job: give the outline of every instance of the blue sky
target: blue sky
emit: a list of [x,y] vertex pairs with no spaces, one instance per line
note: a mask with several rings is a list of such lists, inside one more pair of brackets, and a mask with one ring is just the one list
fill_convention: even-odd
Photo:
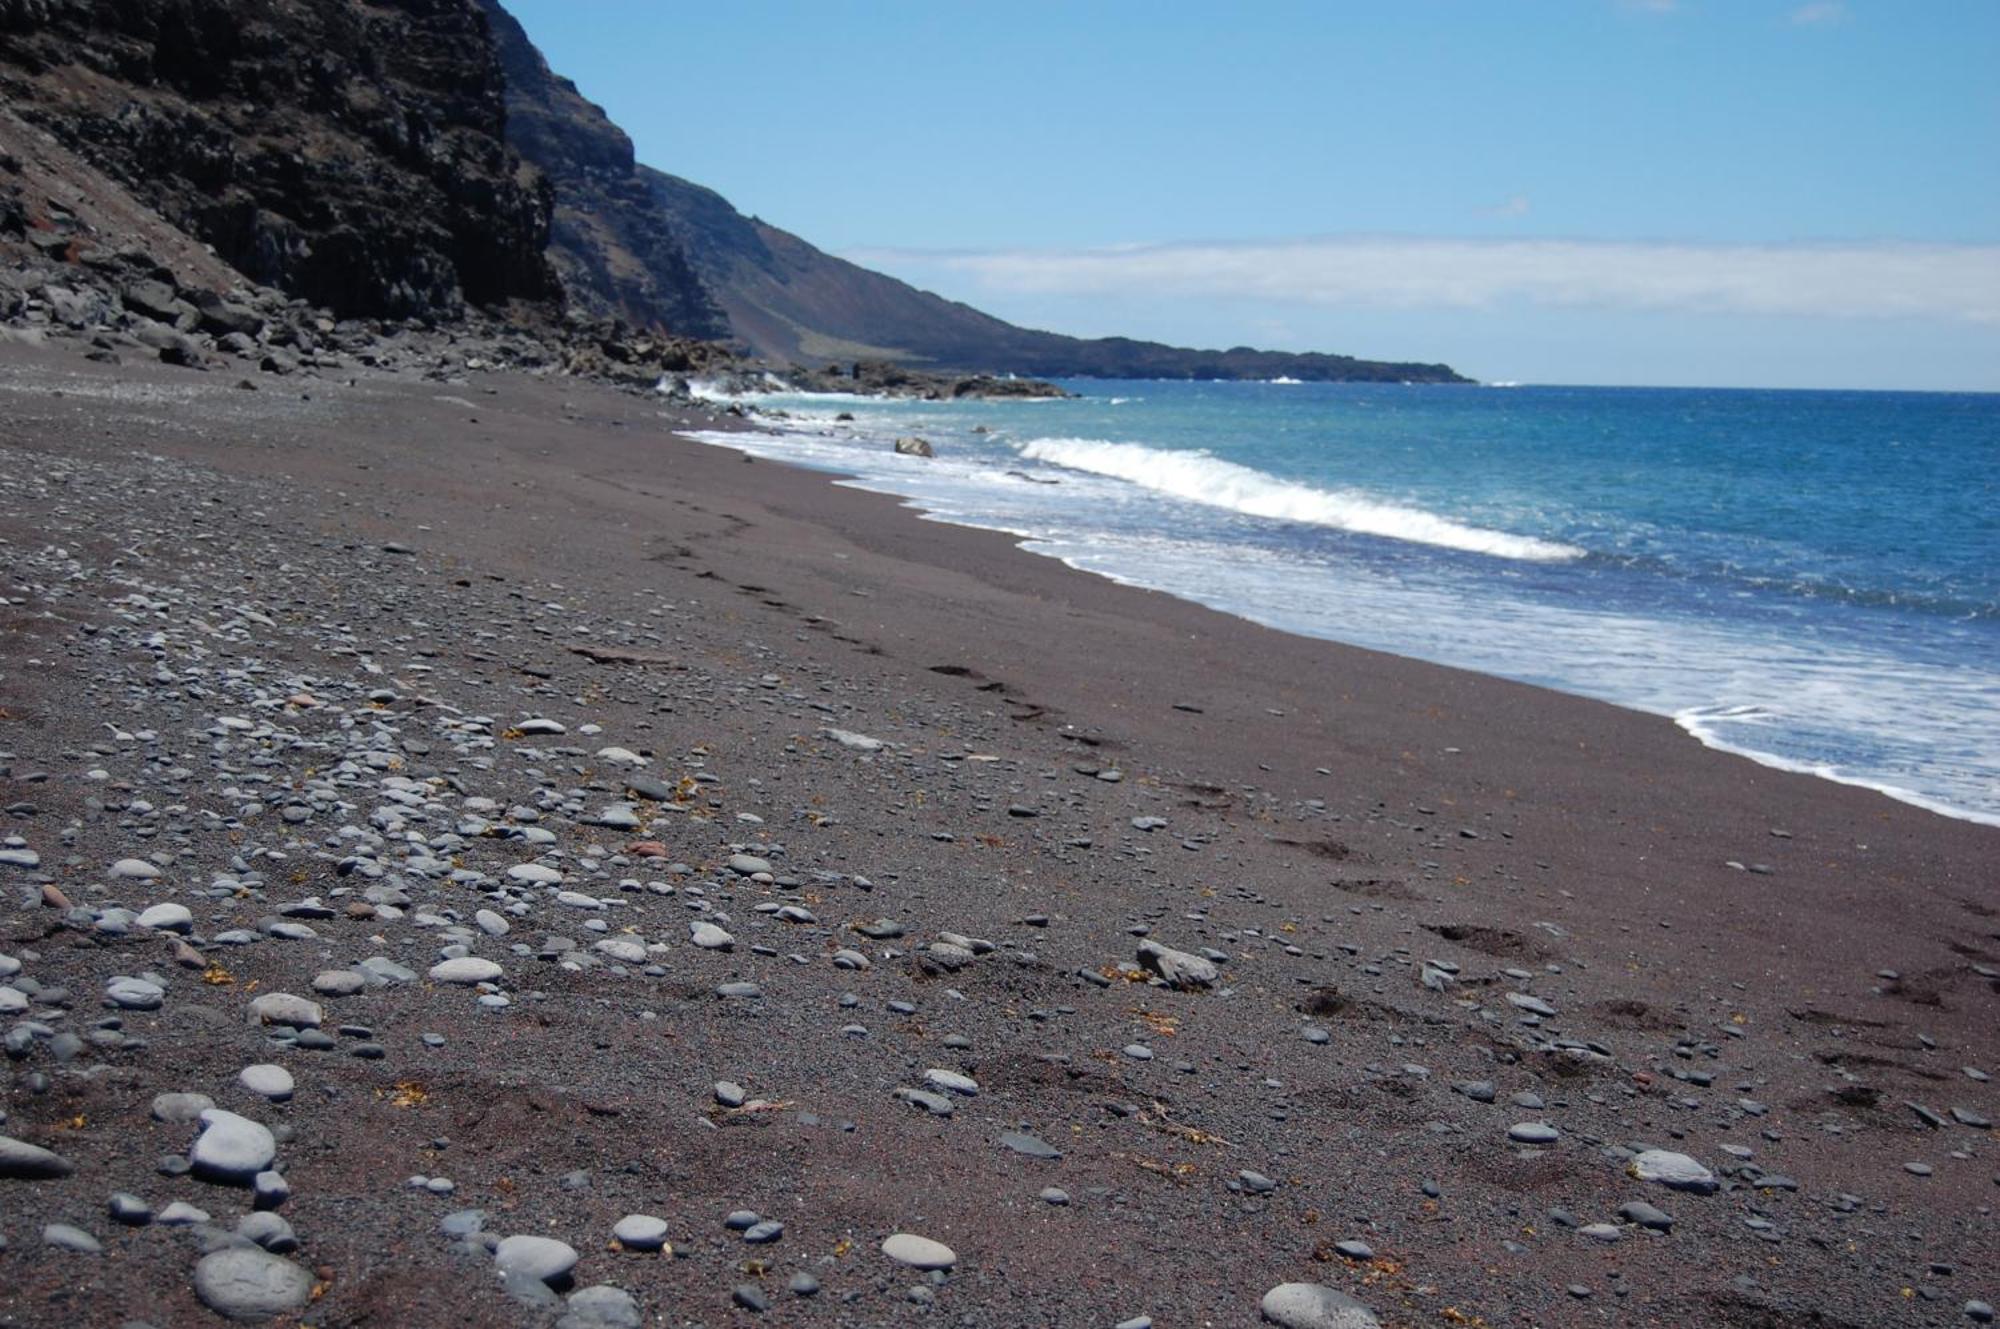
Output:
[[1538,3],[1096,4],[667,4],[620,0],[505,0],[550,60],[631,133],[643,161],[718,189],[740,207],[824,247],[1016,321],[1086,335],[1117,333],[1212,345],[1242,343],[1449,362],[1482,379],[2000,389],[2000,6],[1980,0],[1542,0]]

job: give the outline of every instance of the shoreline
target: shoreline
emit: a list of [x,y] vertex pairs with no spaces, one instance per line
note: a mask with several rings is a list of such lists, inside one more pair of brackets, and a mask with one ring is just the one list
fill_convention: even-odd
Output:
[[[1993,1118],[2000,1061],[2000,832],[1706,748],[1659,716],[1286,632],[1033,555],[1008,535],[926,519],[893,497],[674,435],[705,424],[646,399],[552,376],[231,380],[11,346],[0,351],[0,529],[11,602],[0,608],[0,801],[40,868],[0,865],[0,953],[73,1003],[35,1010],[51,1029],[106,1034],[62,1062],[40,1035],[7,1068],[0,1131],[70,1158],[73,1176],[1,1183],[0,1323],[207,1323],[189,1272],[250,1206],[249,1194],[158,1170],[194,1133],[147,1114],[154,1093],[192,1091],[280,1128],[287,1219],[322,1290],[309,1323],[550,1324],[557,1293],[502,1286],[490,1251],[446,1218],[477,1208],[488,1234],[547,1234],[577,1253],[576,1286],[616,1285],[653,1316],[724,1323],[1250,1324],[1267,1289],[1296,1280],[1342,1288],[1393,1327],[1481,1317],[1491,1324],[1952,1325],[1967,1298],[1995,1299],[1992,1130],[1901,1106]],[[483,991],[422,979],[325,996],[329,1051],[243,1018],[255,995],[311,992],[324,971],[390,959],[420,976],[452,942],[499,970]],[[171,934],[103,931],[111,909],[188,905],[192,942],[227,981],[174,965]],[[1221,957],[1211,986],[1148,984],[1134,957],[1148,941]],[[113,1190],[213,1212],[208,1228],[118,1227],[103,1217]],[[935,1282],[892,1265],[878,1249],[897,1230],[945,1242],[959,1263]],[[1640,1147],[1682,1151],[1712,1171],[1713,1194],[1635,1178]],[[96,1025],[108,981],[158,973],[165,1003]],[[664,1219],[672,1259],[609,1245],[612,1224],[635,1212]],[[299,1078],[295,1097],[265,1104],[236,1085],[243,1065],[270,1061]],[[90,1228],[106,1251],[90,1258],[37,1245],[43,1223]],[[752,1251],[722,1217],[747,1208],[784,1223],[781,1239]],[[672,803],[632,798],[611,746],[635,754]],[[366,887],[394,881],[408,908],[356,911]],[[929,1067],[977,1081],[923,1108]],[[131,854],[164,860],[157,880],[108,873]],[[1618,1215],[1637,1200],[1666,1212],[1668,1232]],[[689,939],[701,919],[735,935],[728,952]],[[576,900],[509,871],[542,864]],[[520,808],[502,836],[461,829]],[[629,796],[642,830],[602,813]],[[338,868],[361,850],[384,878]]]
[[[1133,590],[1159,594],[1260,627],[1292,636],[1540,689],[1563,697],[1596,702],[1668,722],[1705,748],[1745,760],[1770,770],[1807,777],[1865,791],[1948,820],[2000,829],[2000,813],[1981,812],[1895,783],[1885,777],[1840,773],[1831,763],[1784,756],[1706,734],[1701,724],[1715,704],[1705,703],[1662,709],[1517,678],[1465,664],[1415,655],[1271,622],[1243,610],[1212,602],[1175,588],[1086,566],[1079,555],[1063,554],[1046,540],[977,515],[939,513],[922,497],[843,468],[838,462],[793,461],[766,451],[756,453],[757,459],[828,477],[840,487],[886,496],[924,520],[1008,537],[1023,552],[1054,561],[1074,572]],[[785,415],[766,419],[753,414],[745,420],[689,432],[692,442],[743,452],[727,436],[743,432],[816,438],[813,428]],[[814,402],[867,402],[874,399],[857,393],[783,393],[779,396],[801,396]]]

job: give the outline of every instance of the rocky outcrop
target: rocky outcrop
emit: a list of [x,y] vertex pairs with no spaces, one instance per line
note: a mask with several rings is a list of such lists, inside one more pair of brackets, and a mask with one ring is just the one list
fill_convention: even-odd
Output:
[[473,305],[556,301],[560,292],[546,257],[552,191],[504,144],[504,85],[483,12],[474,0],[382,0],[369,4],[274,0],[252,6],[231,0],[0,0],[0,99],[246,276],[343,315],[446,319]]
[[552,182],[555,202],[548,253],[574,308],[594,317],[618,317],[639,328],[665,330],[684,337],[727,338],[731,325],[693,269],[668,217],[652,203],[649,186],[636,164],[631,139],[596,105],[582,96],[572,81],[554,75],[518,23],[494,0],[482,0],[506,82],[506,140]]

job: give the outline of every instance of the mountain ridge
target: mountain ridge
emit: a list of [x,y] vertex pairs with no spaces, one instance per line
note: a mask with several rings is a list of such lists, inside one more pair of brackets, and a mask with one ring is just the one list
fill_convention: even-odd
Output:
[[740,211],[714,190],[637,161],[629,137],[571,81],[553,73],[525,30],[499,0],[482,0],[508,80],[507,142],[556,184],[556,204],[549,253],[575,304],[687,333],[672,320],[694,310],[707,330],[718,312],[728,336],[775,365],[823,366],[828,362],[880,361],[928,371],[1106,378],[1298,378],[1306,380],[1468,382],[1444,364],[1376,361],[1316,352],[1193,349],[1125,337],[1085,339],[1020,326],[821,251],[797,235]]

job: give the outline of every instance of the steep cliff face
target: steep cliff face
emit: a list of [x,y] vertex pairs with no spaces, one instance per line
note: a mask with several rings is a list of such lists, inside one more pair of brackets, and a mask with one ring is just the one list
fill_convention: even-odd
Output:
[[346,315],[448,318],[472,304],[559,300],[560,290],[545,253],[553,201],[549,185],[504,144],[505,83],[477,0],[375,0],[371,3],[214,0],[0,0],[0,95],[21,117],[37,125],[247,276]]
[[574,308],[597,317],[617,317],[637,326],[663,328],[686,337],[727,338],[731,325],[696,274],[667,217],[654,205],[628,136],[568,80],[554,75],[518,23],[494,0],[482,0],[505,79],[508,142],[552,182],[555,201],[549,255]]

